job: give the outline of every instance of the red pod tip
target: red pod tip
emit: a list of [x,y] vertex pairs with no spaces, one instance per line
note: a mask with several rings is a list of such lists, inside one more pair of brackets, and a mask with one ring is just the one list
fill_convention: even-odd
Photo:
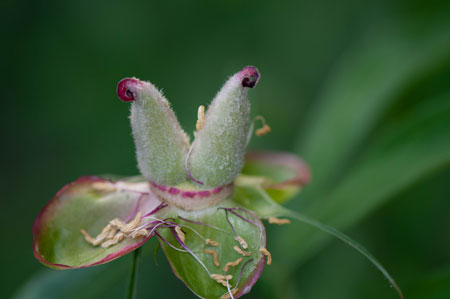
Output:
[[124,78],[118,83],[117,88],[117,92],[118,96],[121,100],[125,102],[129,102],[135,100],[135,92],[134,90],[136,86],[141,84],[141,81],[135,78]]
[[242,79],[242,86],[252,88],[258,83],[260,75],[258,70],[256,67],[252,66],[247,66],[242,69],[240,73],[243,78]]

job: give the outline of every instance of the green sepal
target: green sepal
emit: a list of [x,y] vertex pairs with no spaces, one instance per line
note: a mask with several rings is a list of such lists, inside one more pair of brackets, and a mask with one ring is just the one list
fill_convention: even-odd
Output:
[[235,185],[240,186],[258,186],[264,189],[267,194],[276,202],[282,203],[294,197],[300,192],[302,187],[310,181],[310,174],[308,166],[302,160],[296,156],[291,154],[278,152],[251,152],[246,155],[245,162],[242,172],[235,181]]
[[[166,241],[160,239],[161,246],[176,276],[183,281],[194,294],[201,298],[220,298],[228,293],[227,288],[210,278],[210,274],[233,275],[229,282],[231,292],[237,287],[233,294],[235,299],[248,292],[259,277],[264,266],[265,258],[258,249],[265,247],[266,239],[264,226],[255,214],[249,211],[235,210],[234,211],[254,223],[249,223],[228,211],[228,218],[236,231],[248,244],[247,252],[251,252],[251,256],[243,256],[234,250],[234,246],[240,246],[226,217],[226,212],[223,208],[234,208],[239,207],[236,203],[228,199],[216,207],[189,212],[175,208],[171,208],[167,215],[173,217],[173,221],[180,225],[185,235],[185,246],[190,249],[209,271],[208,273],[198,260],[190,252],[180,252],[185,250],[176,238],[174,228],[162,228],[157,231]],[[240,258],[244,259],[239,265],[232,267],[225,273],[223,269],[227,262],[233,262]],[[216,250],[220,266],[214,265],[213,255],[204,253],[205,249]],[[209,239],[219,242],[219,246],[210,246],[204,240]],[[206,225],[185,221],[179,217],[192,221],[200,222]],[[237,286],[236,284],[242,270],[242,275]]]
[[118,218],[124,221],[130,216],[139,211],[143,214],[148,213],[158,207],[161,203],[156,197],[148,195],[148,183],[144,181],[136,182],[136,178],[129,181],[124,180],[115,182],[97,177],[82,177],[62,188],[56,195],[42,210],[34,222],[33,231],[33,251],[36,258],[45,265],[57,269],[82,268],[105,263],[115,259],[141,246],[150,237],[127,238],[115,245],[105,248],[100,245],[94,246],[86,241],[80,230],[85,229],[94,239],[111,220]]

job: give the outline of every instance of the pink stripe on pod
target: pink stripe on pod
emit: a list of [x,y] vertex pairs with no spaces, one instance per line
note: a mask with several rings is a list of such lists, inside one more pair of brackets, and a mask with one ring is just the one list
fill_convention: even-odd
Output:
[[171,195],[175,195],[180,193],[180,189],[173,187],[172,186],[169,190],[169,192]]
[[183,197],[187,197],[191,198],[195,197],[196,193],[195,191],[185,191],[181,193]]
[[201,198],[208,197],[210,196],[211,192],[209,191],[199,191],[198,194]]
[[167,191],[167,187],[163,185],[158,185],[157,188],[162,191]]
[[215,194],[219,193],[222,189],[222,187],[218,187],[218,188],[213,189],[212,193],[213,191],[213,194]]

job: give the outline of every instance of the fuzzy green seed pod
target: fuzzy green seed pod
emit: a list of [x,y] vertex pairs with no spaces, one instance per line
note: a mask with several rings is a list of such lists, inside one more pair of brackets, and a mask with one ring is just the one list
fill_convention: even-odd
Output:
[[254,87],[258,81],[259,77],[259,72],[254,66],[247,66],[228,80],[216,96],[209,107],[205,116],[204,124],[196,134],[196,137],[187,161],[187,169],[194,182],[202,184],[206,187],[218,187],[232,182],[242,169],[249,128],[250,118],[250,103],[247,96],[248,88]]
[[147,179],[156,183],[166,185],[175,185],[186,180],[185,160],[189,147],[189,139],[181,127],[174,113],[170,107],[168,102],[153,84],[139,80],[135,78],[125,78],[119,82],[117,91],[120,99],[127,102],[132,102],[130,119],[137,153],[138,166],[143,176]]

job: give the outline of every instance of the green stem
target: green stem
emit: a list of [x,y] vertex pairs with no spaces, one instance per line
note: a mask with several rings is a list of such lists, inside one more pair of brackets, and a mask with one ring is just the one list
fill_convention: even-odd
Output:
[[137,248],[133,253],[132,265],[131,268],[130,277],[128,290],[126,298],[128,299],[132,299],[135,297],[137,281],[137,277],[138,263],[140,259],[140,254],[141,248]]
[[383,275],[391,284],[395,289],[401,299],[405,299],[400,288],[395,281],[388,272],[376,258],[364,247],[343,233],[331,227],[320,222],[310,218],[302,214],[282,207],[280,207],[279,210],[284,216],[291,217],[297,220],[310,225],[319,229],[334,236],[353,248],[369,260]]

